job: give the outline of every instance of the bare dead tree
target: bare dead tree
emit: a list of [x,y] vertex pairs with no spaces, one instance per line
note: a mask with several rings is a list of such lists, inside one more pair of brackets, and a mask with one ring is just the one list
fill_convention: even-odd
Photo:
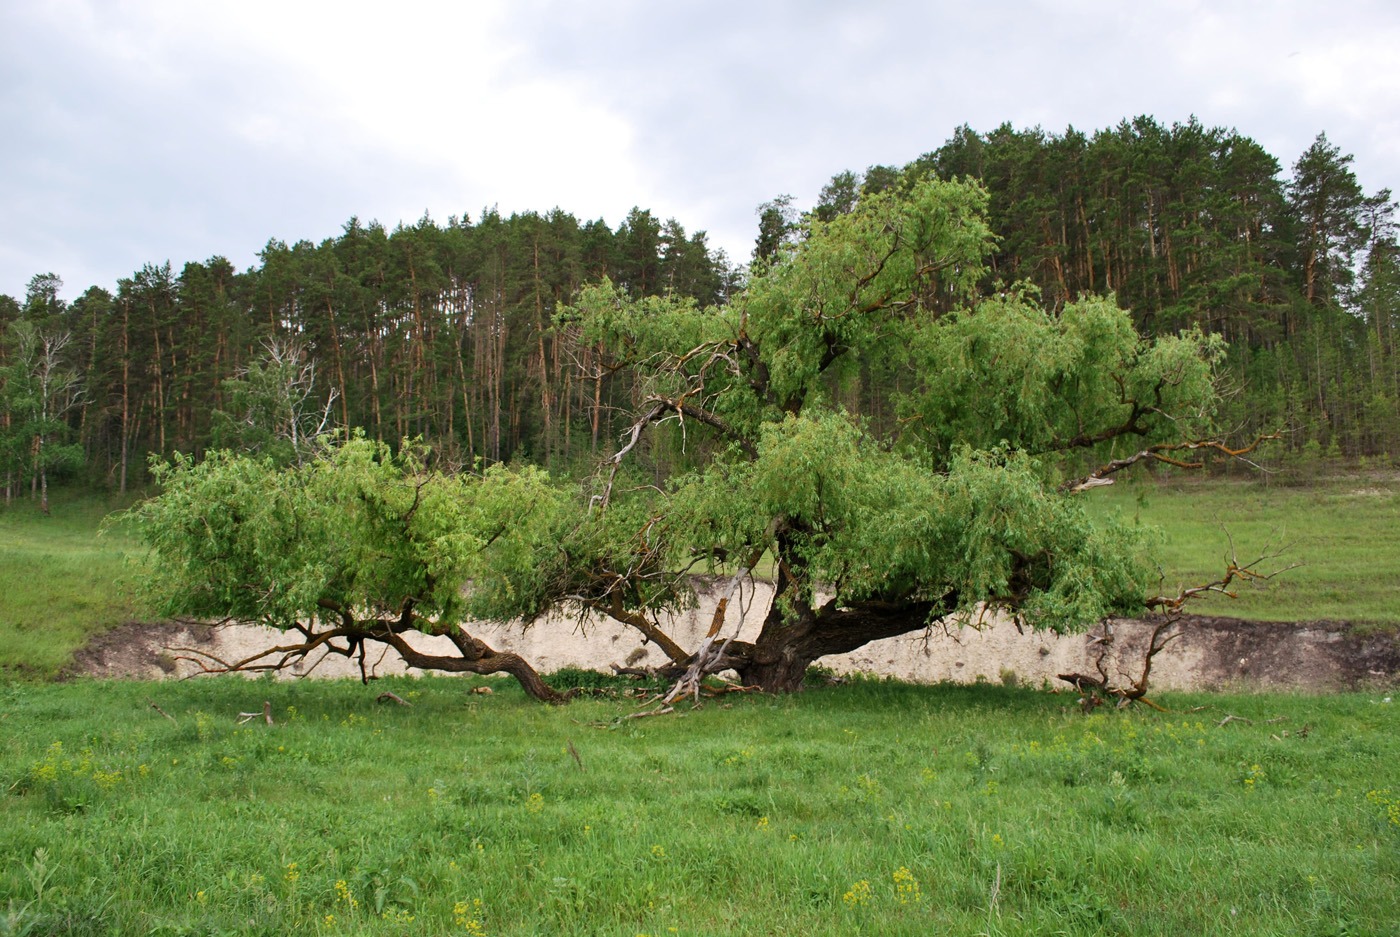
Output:
[[1166,711],[1146,696],[1153,660],[1170,642],[1181,637],[1183,633],[1178,627],[1182,618],[1179,613],[1168,615],[1152,629],[1140,673],[1135,680],[1122,673],[1126,682],[1117,682],[1108,674],[1107,663],[1115,638],[1110,621],[1106,620],[1101,624],[1102,634],[1090,640],[1100,648],[1094,661],[1096,674],[1089,675],[1079,673],[1059,674],[1058,679],[1067,682],[1082,694],[1080,704],[1086,713],[1101,704],[1105,698],[1117,698],[1119,708],[1138,702],[1160,711]]
[[321,401],[318,396],[316,365],[301,343],[294,339],[271,338],[263,342],[263,354],[259,360],[246,366],[228,383],[232,391],[232,413],[221,414],[235,426],[236,439],[256,449],[263,440],[278,440],[290,447],[291,461],[300,465],[316,451],[316,440],[333,429],[333,413],[340,391],[333,385]]

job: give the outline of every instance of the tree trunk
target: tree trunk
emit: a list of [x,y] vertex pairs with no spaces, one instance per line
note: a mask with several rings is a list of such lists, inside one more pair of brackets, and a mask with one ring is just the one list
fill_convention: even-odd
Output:
[[759,687],[763,692],[777,694],[800,692],[808,667],[818,659],[799,652],[795,647],[784,647],[770,660],[761,662],[756,660],[736,669],[742,685]]
[[[162,350],[159,325],[155,325],[153,330],[155,353],[155,360],[153,373],[154,379],[155,400],[154,407],[157,425],[158,453],[163,457],[168,454],[166,443],[165,397]],[[153,302],[150,309],[154,321],[157,316],[156,307]]]
[[130,449],[130,360],[129,303],[124,303],[122,325],[122,367],[120,475],[119,492],[125,494],[127,490],[129,449]]
[[831,601],[816,611],[799,600],[790,601],[786,612],[775,599],[755,644],[731,648],[730,662],[743,684],[772,693],[788,693],[800,691],[808,667],[826,655],[851,652],[875,640],[902,635],[926,628],[935,615],[946,613],[952,604],[950,595],[942,602],[866,602],[854,607],[838,608]]
[[43,447],[43,435],[36,437],[36,458],[40,487],[40,507],[43,515],[49,516],[50,512],[46,466],[44,462]]
[[350,424],[348,409],[349,390],[346,381],[342,350],[339,332],[336,321],[334,305],[331,296],[334,281],[333,277],[327,288],[327,294],[325,303],[337,377],[338,391],[342,414],[341,427],[348,431]]

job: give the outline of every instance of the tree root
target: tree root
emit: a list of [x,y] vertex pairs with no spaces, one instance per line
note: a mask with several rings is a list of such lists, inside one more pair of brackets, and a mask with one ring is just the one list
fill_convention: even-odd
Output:
[[1081,693],[1080,706],[1086,714],[1110,698],[1117,698],[1117,708],[1124,708],[1138,702],[1161,712],[1169,712],[1165,708],[1146,697],[1153,660],[1171,641],[1182,636],[1183,632],[1174,630],[1180,621],[1180,615],[1169,615],[1154,627],[1144,657],[1141,672],[1137,678],[1122,684],[1115,684],[1108,674],[1106,664],[1110,647],[1114,639],[1110,623],[1105,619],[1102,635],[1092,640],[1100,648],[1095,663],[1097,676],[1071,673],[1058,675],[1058,679],[1065,681]]

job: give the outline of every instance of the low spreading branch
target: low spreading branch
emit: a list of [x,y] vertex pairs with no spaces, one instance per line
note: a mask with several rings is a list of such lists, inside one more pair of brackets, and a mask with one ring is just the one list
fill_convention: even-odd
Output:
[[[359,658],[363,683],[375,678],[374,670],[365,668],[365,645],[372,643],[382,644],[396,652],[407,666],[423,670],[484,675],[506,673],[514,677],[529,695],[544,702],[557,703],[566,701],[570,697],[551,688],[524,658],[512,652],[498,651],[459,627],[445,627],[417,621],[428,628],[412,627],[416,623],[402,618],[356,621],[350,613],[336,606],[337,613],[342,616],[340,626],[318,630],[311,624],[299,623],[295,630],[304,640],[270,647],[238,660],[227,660],[203,648],[168,647],[181,660],[193,663],[201,674],[292,672],[297,676],[307,676],[330,654]],[[457,654],[430,654],[416,649],[403,635],[410,631],[444,635],[453,645]],[[293,669],[318,650],[323,654],[310,666],[297,670]]]
[[644,613],[627,609],[618,593],[614,592],[608,598],[607,602],[590,602],[589,607],[611,617],[618,622],[631,626],[643,635],[644,639],[657,645],[672,663],[683,664],[692,656]]

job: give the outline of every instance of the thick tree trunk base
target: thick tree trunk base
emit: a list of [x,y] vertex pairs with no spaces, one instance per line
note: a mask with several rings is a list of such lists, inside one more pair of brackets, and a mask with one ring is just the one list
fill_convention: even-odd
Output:
[[831,604],[818,609],[807,608],[795,616],[786,616],[776,608],[770,612],[756,641],[752,644],[737,644],[732,648],[728,665],[738,673],[743,685],[759,687],[764,692],[782,694],[801,691],[808,667],[825,656],[850,652],[872,641],[904,634],[925,628],[935,608],[931,602],[893,604],[871,603],[856,607],[838,608]]
[[762,692],[774,694],[787,694],[801,691],[807,670],[815,659],[809,659],[804,656],[785,656],[771,662],[750,662],[735,668],[743,685],[758,687]]

